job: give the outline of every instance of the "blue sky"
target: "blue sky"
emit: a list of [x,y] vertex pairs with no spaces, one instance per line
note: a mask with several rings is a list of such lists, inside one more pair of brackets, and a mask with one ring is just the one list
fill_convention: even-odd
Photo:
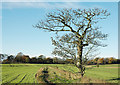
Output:
[[51,43],[51,39],[50,37],[54,36],[54,33],[52,32],[45,32],[42,30],[40,30],[35,28],[34,29],[32,25],[35,25],[40,19],[44,19],[45,18],[45,14],[55,9],[55,8],[59,9],[60,8],[92,8],[96,7],[100,8],[107,9],[111,14],[106,20],[100,21],[98,25],[102,27],[101,30],[103,32],[109,34],[108,41],[107,39],[104,43],[108,44],[108,46],[104,48],[100,48],[100,50],[99,50],[101,54],[98,56],[103,57],[113,57],[118,58],[118,3],[112,2],[83,2],[78,2],[74,3],[66,2],[45,3],[41,2],[33,3],[28,2],[20,3],[10,2],[12,3],[3,3],[2,6],[2,51],[3,53],[12,54],[16,55],[18,52],[22,52],[31,56],[38,56],[42,54],[46,56],[53,56],[51,53],[54,47]]

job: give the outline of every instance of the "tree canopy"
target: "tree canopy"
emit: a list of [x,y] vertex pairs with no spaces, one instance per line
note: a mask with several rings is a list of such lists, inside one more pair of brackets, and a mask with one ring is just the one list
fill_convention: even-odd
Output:
[[[97,8],[89,9],[68,9],[64,8],[66,9],[58,9],[55,11],[51,12],[46,15],[46,19],[44,20],[40,20],[39,23],[34,26],[34,27],[51,32],[56,32],[57,35],[59,31],[60,32],[65,33],[60,37],[58,37],[55,41],[52,37],[53,44],[58,47],[56,48],[55,49],[54,53],[58,52],[60,54],[64,54],[64,56],[75,55],[75,51],[72,49],[76,49],[77,51],[77,59],[79,64],[78,65],[79,70],[80,68],[81,76],[85,75],[84,74],[83,59],[83,51],[84,47],[93,45],[94,46],[107,46],[100,42],[105,39],[107,38],[107,34],[102,33],[99,28],[101,28],[96,25],[97,24],[99,20],[105,19],[111,14],[106,10]],[[66,48],[70,48],[68,49],[66,51]]]

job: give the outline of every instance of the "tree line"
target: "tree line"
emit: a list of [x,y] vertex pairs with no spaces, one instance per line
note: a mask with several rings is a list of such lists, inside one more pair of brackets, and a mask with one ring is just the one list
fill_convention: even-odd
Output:
[[[44,55],[41,55],[37,57],[31,57],[30,59],[29,55],[25,55],[20,52],[20,54],[19,52],[16,56],[10,55],[8,56],[7,54],[6,59],[4,56],[4,59],[0,62],[3,64],[19,63],[25,63],[40,64],[75,64],[75,60],[71,58],[68,58],[64,59],[66,58],[62,59],[57,57],[52,58],[48,57],[47,59]],[[104,64],[119,64],[120,60],[120,59],[117,59],[113,57],[107,58],[101,58],[97,57],[93,59],[88,59],[86,62],[86,60],[82,63],[85,65],[89,65]]]
[[106,58],[102,58],[96,57],[98,58],[91,59],[87,61],[88,66],[89,65],[102,64],[119,64],[120,63],[120,59],[117,59],[113,57]]

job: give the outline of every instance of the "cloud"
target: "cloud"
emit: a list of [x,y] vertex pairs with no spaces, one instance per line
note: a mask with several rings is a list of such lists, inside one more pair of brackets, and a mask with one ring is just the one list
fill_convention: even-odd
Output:
[[[11,9],[16,8],[89,8],[87,7],[92,8],[96,7],[99,8],[103,8],[101,6],[97,5],[92,6],[90,7],[86,5],[85,7],[85,5],[81,5],[81,4],[77,2],[83,2],[82,0],[68,0],[70,1],[66,0],[56,0],[60,2],[56,2],[55,0],[50,1],[52,0],[13,0],[15,1],[11,0],[5,0],[2,2],[6,2],[4,3],[3,3],[2,7],[0,7],[1,8]],[[100,1],[106,2],[104,1],[108,1],[108,0],[99,0],[101,1],[97,0],[97,1],[101,2]],[[119,0],[109,0],[110,1],[108,2],[117,1]],[[89,1],[87,0],[85,0],[84,1],[85,2]],[[90,0],[92,1],[91,2],[93,1],[97,2],[94,0]],[[89,4],[90,1],[88,2]],[[8,2],[13,2],[11,3]],[[48,1],[50,2],[47,2]],[[74,2],[76,3],[73,3]]]
[[69,2],[52,2],[54,3],[50,2],[49,3],[47,2],[38,2],[40,3],[34,2],[17,2],[9,3],[5,2],[7,3],[3,3],[2,8],[5,9],[3,8],[8,9],[21,8],[47,8],[45,9],[50,8],[89,8],[87,7],[92,8],[96,7],[99,8],[103,8],[101,6],[97,5],[92,5],[91,7],[86,5],[86,6],[76,2],[75,3]]
[[4,0],[1,2],[118,2],[120,0]]
[[64,2],[60,3],[55,3],[57,2],[53,3],[43,2],[38,3],[34,2],[25,2],[27,3],[23,2],[24,3],[21,2],[17,3],[19,2],[15,2],[13,3],[3,3],[3,8],[9,9],[18,8],[87,8],[84,6],[82,6],[77,3],[72,3],[68,2],[62,3]]

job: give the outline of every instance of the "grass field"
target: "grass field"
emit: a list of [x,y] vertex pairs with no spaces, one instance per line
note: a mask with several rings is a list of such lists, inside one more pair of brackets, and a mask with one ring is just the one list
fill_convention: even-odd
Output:
[[[43,78],[45,80],[46,77],[45,76],[44,78],[45,74],[42,74],[42,71],[45,67],[49,68],[46,70],[49,72],[49,76],[47,76],[47,81],[46,79],[47,83],[49,79],[49,82],[56,83],[76,83],[74,82],[80,83],[78,82],[85,83],[102,83],[107,82],[114,83],[118,83],[119,80],[120,82],[120,78],[118,76],[118,64],[104,65],[100,65],[100,66],[98,69],[95,65],[87,66],[86,67],[86,71],[85,75],[82,79],[82,80],[79,78],[78,73],[78,69],[73,65],[67,64],[69,65],[57,64],[2,64],[2,83],[37,83],[40,81],[36,79],[35,76],[37,73],[42,76],[40,77]],[[40,71],[40,70],[42,67],[43,69]],[[39,78],[38,76],[37,78]]]

